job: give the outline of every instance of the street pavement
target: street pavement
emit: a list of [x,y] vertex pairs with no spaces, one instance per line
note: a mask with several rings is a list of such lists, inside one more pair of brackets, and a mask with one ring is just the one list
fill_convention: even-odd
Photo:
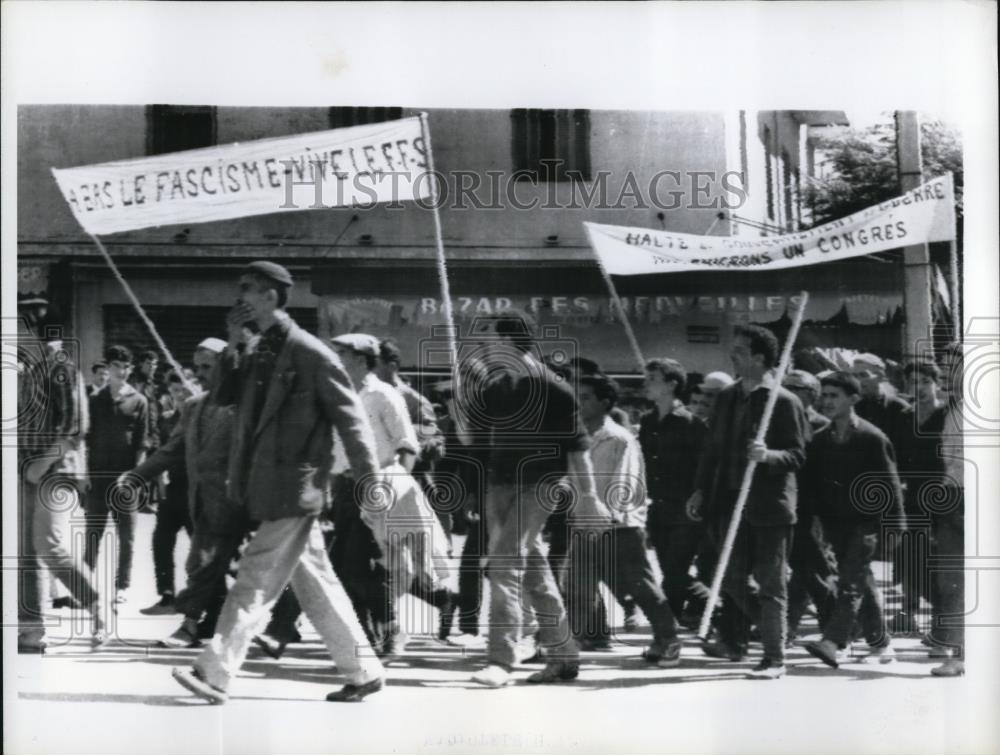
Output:
[[[115,618],[113,645],[90,652],[85,618],[75,626],[71,611],[53,611],[52,645],[44,656],[6,654],[4,753],[155,754],[367,752],[432,753],[499,752],[816,752],[990,752],[974,743],[966,708],[972,678],[937,679],[928,675],[933,662],[915,637],[896,639],[899,660],[887,665],[863,664],[864,644],[855,647],[855,657],[836,671],[821,665],[797,646],[789,652],[789,676],[777,681],[749,681],[743,676],[759,659],[759,647],[744,664],[710,659],[702,655],[692,633],[686,633],[681,667],[667,670],[649,666],[638,657],[649,638],[648,625],[633,633],[618,633],[613,651],[584,653],[580,678],[573,683],[536,687],[523,681],[536,666],[519,665],[516,684],[496,691],[475,686],[468,677],[483,664],[483,645],[442,644],[433,638],[434,614],[412,600],[405,608],[415,622],[413,640],[404,656],[388,665],[388,688],[358,704],[325,703],[324,696],[342,683],[311,626],[304,626],[304,642],[292,645],[279,662],[262,656],[255,648],[231,686],[228,704],[214,707],[191,696],[170,677],[171,667],[188,667],[198,651],[157,648],[154,642],[177,628],[180,616],[144,617],[137,610],[156,601],[149,549],[137,548],[133,590]],[[142,517],[136,543],[149,543],[153,517]],[[182,565],[186,542],[182,537],[176,560]]]

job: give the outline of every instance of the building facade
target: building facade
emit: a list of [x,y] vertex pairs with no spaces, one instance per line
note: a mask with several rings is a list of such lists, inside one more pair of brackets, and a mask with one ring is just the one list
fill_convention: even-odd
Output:
[[[583,230],[582,221],[663,229],[687,233],[757,237],[809,227],[800,188],[815,166],[809,129],[846,122],[840,112],[791,111],[667,112],[514,109],[428,111],[437,172],[443,239],[456,326],[464,343],[475,343],[475,318],[510,307],[531,311],[543,327],[543,348],[568,350],[590,357],[612,372],[639,373]],[[194,345],[208,335],[224,335],[224,317],[235,296],[235,277],[249,259],[270,258],[284,263],[296,277],[289,308],[299,322],[323,337],[353,330],[398,338],[407,369],[440,370],[444,320],[431,209],[411,202],[373,207],[315,209],[200,224],[168,226],[110,235],[102,240],[178,360],[186,362]],[[75,221],[49,170],[398,118],[418,113],[414,108],[260,108],[74,105],[20,107],[18,115],[18,284],[21,291],[47,291],[65,326],[79,340],[83,365],[90,365],[112,341],[147,349],[153,342],[96,248]],[[812,293],[801,342],[899,354],[900,266],[870,257],[776,273],[702,272],[615,279],[644,355],[679,358],[693,373],[725,368],[733,323],[750,320],[784,330],[798,290]]]

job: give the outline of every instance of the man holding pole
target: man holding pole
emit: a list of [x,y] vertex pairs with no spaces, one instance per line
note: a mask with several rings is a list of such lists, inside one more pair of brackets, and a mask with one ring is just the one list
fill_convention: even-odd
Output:
[[[696,489],[687,503],[689,516],[698,521],[704,509],[710,531],[722,542],[740,495],[744,474],[750,461],[756,465],[746,498],[746,523],[736,532],[728,564],[722,559],[718,568],[725,569],[720,588],[726,599],[718,623],[719,641],[704,645],[706,655],[740,661],[746,656],[751,621],[758,623],[764,647],[764,659],[749,673],[752,678],[777,679],[785,674],[784,655],[787,626],[787,559],[797,503],[796,471],[802,466],[805,456],[806,417],[801,402],[779,384],[782,375],[773,373],[778,357],[778,341],[771,331],[755,325],[736,326],[731,356],[737,381],[719,394],[713,419],[696,478]],[[772,417],[761,443],[755,441],[770,392],[776,392]],[[756,602],[750,594],[748,579],[751,572],[759,586]]]
[[[232,500],[245,505],[250,518],[262,522],[242,557],[237,579],[227,597],[210,644],[189,670],[174,669],[173,675],[182,686],[216,705],[227,701],[229,682],[244,662],[255,631],[286,585],[290,583],[307,615],[348,684],[327,696],[329,701],[359,701],[383,688],[385,670],[373,653],[344,590],[333,573],[317,519],[327,503],[330,472],[333,465],[333,432],[335,427],[361,490],[359,501],[376,494],[380,478],[373,433],[364,409],[337,357],[326,345],[297,326],[285,310],[292,279],[286,268],[271,262],[251,262],[240,277],[238,302],[228,316],[229,339],[212,399],[220,404],[235,404],[233,443],[229,459],[228,484]],[[237,354],[246,322],[254,321],[262,333],[252,353]]]

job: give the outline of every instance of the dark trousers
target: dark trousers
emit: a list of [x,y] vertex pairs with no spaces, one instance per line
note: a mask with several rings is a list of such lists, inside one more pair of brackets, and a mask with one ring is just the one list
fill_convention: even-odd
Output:
[[288,643],[301,641],[301,637],[297,627],[297,622],[303,611],[294,592],[290,586],[286,586],[272,609],[271,618],[265,630],[267,634],[282,642]]
[[949,491],[957,502],[951,511],[941,514],[935,514],[932,519],[932,560],[933,564],[932,617],[931,637],[935,642],[951,647],[955,658],[964,657],[965,574],[962,560],[964,556],[964,509],[963,490],[952,486]]
[[697,553],[695,558],[696,576],[693,580],[689,589],[688,612],[696,614],[700,617],[704,612],[709,597],[718,559],[718,553],[714,541],[706,527],[701,528]]
[[157,592],[161,595],[173,595],[175,591],[174,551],[178,533],[182,528],[191,536],[193,530],[188,507],[188,488],[186,478],[182,475],[172,476],[165,497],[157,508],[155,524],[152,541],[154,568]]
[[598,589],[601,582],[605,583],[618,601],[630,595],[652,624],[655,645],[664,646],[677,638],[677,622],[668,600],[657,583],[646,549],[642,530],[638,528],[619,528],[599,530],[571,529],[566,595],[570,627],[576,640],[605,641],[610,633]]
[[871,647],[883,647],[889,644],[890,638],[884,614],[883,598],[871,568],[871,563],[879,549],[878,523],[847,518],[825,517],[822,521],[825,535],[836,556],[839,574],[837,596],[834,609],[823,631],[824,638],[833,642],[839,647],[845,647],[852,637],[855,622],[859,623],[863,635]]
[[189,553],[186,563],[187,579],[185,587],[176,595],[175,607],[187,618],[202,622],[207,632],[213,629],[225,599],[227,591],[226,579],[233,561],[238,558],[240,546],[246,534],[241,527],[225,533],[214,532],[207,527],[196,523],[193,530]]
[[485,547],[487,542],[485,518],[477,522],[470,522],[466,534],[466,538],[460,558],[460,568],[458,580],[459,597],[458,602],[459,607],[458,624],[460,633],[479,635],[480,614],[482,603],[484,570],[481,564],[482,559],[485,555]]
[[91,479],[91,488],[86,497],[86,510],[87,518],[84,560],[89,569],[94,569],[98,559],[100,543],[105,531],[109,517],[114,524],[117,534],[118,554],[118,564],[116,582],[116,589],[123,590],[130,588],[137,510],[136,501],[120,501],[114,492],[116,478],[113,474],[107,473]]
[[930,600],[932,588],[928,565],[928,560],[931,548],[932,527],[931,520],[920,501],[921,487],[918,481],[911,480],[906,490],[905,503],[905,510],[907,529],[897,535],[897,545],[892,554],[893,583],[900,585],[902,596],[901,611],[915,620],[919,616],[921,597]]
[[[724,599],[717,623],[720,639],[733,648],[744,649],[748,646],[750,625],[756,623],[761,633],[764,655],[776,663],[783,664],[787,629],[787,555],[792,533],[792,525],[756,526],[744,521],[739,528],[721,586]],[[713,523],[713,537],[721,549],[730,517],[718,517]],[[751,592],[749,580],[751,574],[759,586],[756,595]]]
[[548,563],[557,583],[562,583],[567,563],[569,548],[569,528],[566,512],[557,511],[548,516],[543,532],[547,534],[549,546],[547,556]]
[[681,522],[661,521],[655,509],[657,504],[653,504],[650,508],[647,531],[663,576],[662,589],[668,600],[675,616],[682,616],[685,605],[689,600],[697,602],[694,586],[695,579],[689,573],[701,543],[703,527],[697,522]]
[[[557,511],[549,516],[545,526],[545,532],[548,533],[549,543],[547,559],[554,578],[565,601],[568,595],[567,585],[571,535],[569,522],[566,512]],[[601,595],[597,591],[596,596],[596,603],[593,607],[594,614],[592,618],[603,630],[599,633],[601,638],[606,640],[610,634],[606,608]]]
[[822,533],[822,527],[815,516],[802,516],[794,529],[793,541],[790,549],[789,564],[791,571],[788,588],[788,631],[791,636],[795,635],[802,617],[811,599],[816,609],[819,626],[821,631],[832,613],[836,598],[836,566]]
[[[387,569],[375,559],[381,558],[381,551],[370,528],[363,522],[352,497],[350,504],[342,499],[336,510],[333,538],[329,551],[333,568],[351,601],[362,627],[372,646],[378,649],[398,630]],[[347,492],[342,488],[339,493],[344,496]]]

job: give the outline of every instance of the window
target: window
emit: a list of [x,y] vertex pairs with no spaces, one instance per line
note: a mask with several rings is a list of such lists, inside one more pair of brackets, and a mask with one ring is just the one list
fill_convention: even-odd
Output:
[[403,115],[403,107],[329,107],[329,119],[330,127],[335,129],[402,119]]
[[147,154],[154,155],[213,146],[216,142],[216,108],[209,106],[187,106],[153,105],[147,107]]
[[569,110],[515,109],[511,112],[512,132],[513,168],[518,179],[546,182],[578,180],[591,180],[590,154],[590,129],[589,110]]

